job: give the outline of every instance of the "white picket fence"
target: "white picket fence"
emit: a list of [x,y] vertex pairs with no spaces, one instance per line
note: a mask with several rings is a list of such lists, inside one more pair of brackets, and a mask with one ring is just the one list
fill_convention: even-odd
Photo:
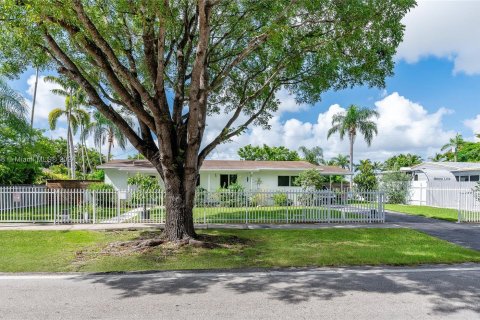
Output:
[[[240,192],[230,191],[213,192],[199,191],[196,195],[193,215],[195,224],[255,224],[264,223],[268,224],[317,223],[383,223],[385,219],[384,208],[384,196],[382,192],[320,191],[305,192],[301,191],[244,191]],[[89,223],[165,223],[166,215],[164,191],[138,191],[134,190],[100,191],[62,189],[62,190],[22,188],[0,188],[0,222]]]
[[432,181],[413,181],[410,186],[408,204],[453,209],[458,211],[458,222],[480,222],[480,193],[475,190],[477,182],[454,182]]

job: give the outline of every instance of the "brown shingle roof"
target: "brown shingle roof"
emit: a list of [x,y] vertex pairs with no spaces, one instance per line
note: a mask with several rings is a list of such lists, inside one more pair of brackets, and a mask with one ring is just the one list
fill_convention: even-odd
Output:
[[[264,170],[297,170],[318,169],[324,174],[335,174],[344,175],[349,174],[349,171],[337,166],[319,166],[303,161],[255,161],[233,160],[205,160],[200,170],[202,171],[225,170],[231,170],[246,171],[251,170],[255,171]],[[147,160],[113,160],[97,167],[103,169],[110,168],[122,170],[143,170],[154,169],[153,165]]]

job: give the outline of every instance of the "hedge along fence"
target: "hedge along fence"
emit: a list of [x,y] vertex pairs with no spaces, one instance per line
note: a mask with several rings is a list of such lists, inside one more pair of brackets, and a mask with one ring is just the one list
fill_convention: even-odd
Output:
[[[341,191],[262,191],[220,190],[213,193],[198,189],[195,201],[194,220],[197,224],[220,223],[348,223],[384,223],[384,196],[382,192],[372,191],[357,191],[353,192]],[[107,188],[100,188],[96,190],[68,189],[52,190],[46,189],[38,190],[26,189],[6,190],[0,188],[0,222],[40,222],[63,223],[164,223],[166,212],[164,204],[166,196],[164,190],[115,190]]]

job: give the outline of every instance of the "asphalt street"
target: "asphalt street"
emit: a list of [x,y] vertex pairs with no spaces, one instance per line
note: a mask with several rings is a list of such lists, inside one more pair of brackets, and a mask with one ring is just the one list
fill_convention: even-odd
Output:
[[480,319],[480,265],[468,265],[407,268],[314,269],[310,270],[232,272],[164,272],[141,274],[70,274],[52,275],[26,274],[18,275],[0,274],[0,318],[5,319],[253,319],[466,319]]

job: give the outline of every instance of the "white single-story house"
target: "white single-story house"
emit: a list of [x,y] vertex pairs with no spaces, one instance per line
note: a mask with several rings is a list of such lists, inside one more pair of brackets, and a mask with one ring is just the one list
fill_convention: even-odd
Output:
[[480,179],[480,163],[474,162],[425,162],[421,164],[406,168],[401,168],[402,171],[412,174],[412,181],[445,181],[456,182],[454,181],[463,182],[478,182]]
[[[233,160],[205,160],[200,170],[199,186],[209,191],[214,191],[221,187],[226,187],[233,183],[239,183],[247,190],[293,190],[300,187],[295,186],[294,182],[299,173],[309,169],[314,169],[319,170],[322,175],[332,176],[339,175],[345,176],[351,174],[348,170],[335,166],[314,165],[305,161],[255,161]],[[118,190],[127,190],[129,186],[127,182],[128,178],[139,173],[156,177],[162,183],[159,175],[151,163],[147,160],[113,160],[97,167],[105,171],[105,182],[112,185]]]

